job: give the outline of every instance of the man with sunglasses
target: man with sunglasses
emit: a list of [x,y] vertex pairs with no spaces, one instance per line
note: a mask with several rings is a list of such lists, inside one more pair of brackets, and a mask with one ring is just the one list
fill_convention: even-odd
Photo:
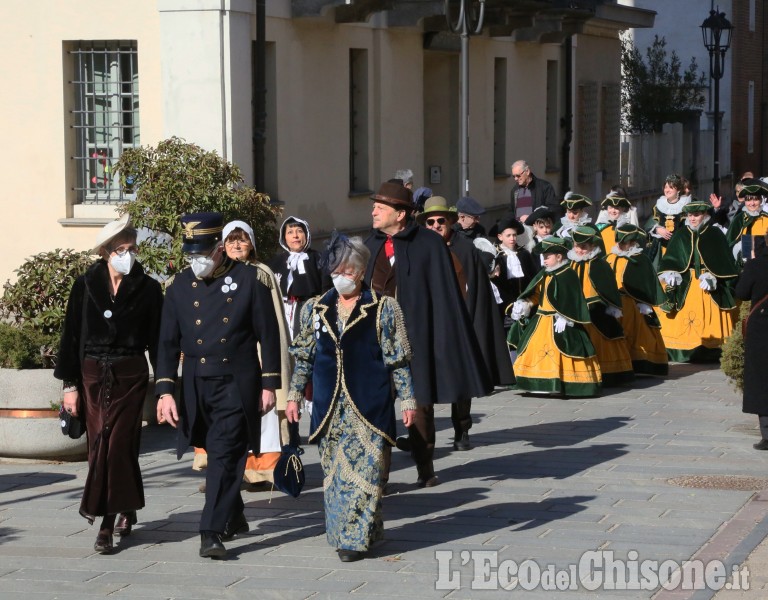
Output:
[[554,215],[556,223],[564,213],[557,199],[553,186],[545,180],[535,176],[525,160],[516,160],[511,167],[511,173],[514,181],[511,192],[511,211],[516,219],[524,223],[529,215],[538,208],[544,206]]
[[374,232],[365,242],[371,253],[364,280],[375,292],[396,298],[402,309],[413,355],[410,365],[413,379],[417,408],[413,421],[406,423],[409,434],[406,445],[398,445],[403,449],[409,449],[417,468],[417,486],[430,487],[437,484],[433,461],[435,438],[434,403],[452,403],[465,398],[484,396],[492,390],[492,385],[460,290],[447,247],[440,237],[416,224],[411,218],[414,208],[411,192],[398,182],[384,182],[373,196],[372,221]]
[[[275,390],[281,386],[280,336],[270,291],[259,279],[258,271],[249,264],[227,258],[222,241],[223,219],[220,213],[191,213],[182,217],[184,239],[182,248],[190,267],[181,271],[167,289],[161,323],[156,383],[158,421],[179,428],[177,452],[178,459],[191,446],[206,448],[208,456],[205,501],[199,525],[201,537],[200,556],[217,559],[227,556],[223,542],[248,529],[240,491],[248,447],[257,453],[260,446],[261,414],[268,412],[275,405]],[[178,407],[173,396],[182,392],[177,385],[177,371],[181,352],[184,356],[182,371],[183,400]]]
[[[454,230],[453,225],[457,222],[458,214],[454,208],[448,208],[446,198],[434,196],[425,203],[424,212],[416,217],[417,222],[441,236],[450,251],[466,304],[485,364],[494,385],[513,385],[514,379],[511,362],[507,347],[502,319],[492,292],[486,261],[470,239]],[[471,410],[471,396],[452,403],[451,418],[454,429],[454,450],[465,451],[471,448],[468,432],[472,425]]]

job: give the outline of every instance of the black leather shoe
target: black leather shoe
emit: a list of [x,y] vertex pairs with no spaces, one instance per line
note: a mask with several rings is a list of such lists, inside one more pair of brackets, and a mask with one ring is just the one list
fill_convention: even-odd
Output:
[[132,531],[132,526],[137,523],[137,518],[135,510],[127,513],[120,513],[114,527],[114,535],[122,537],[126,537],[130,535]]
[[417,480],[417,485],[419,488],[432,487],[436,486],[438,483],[438,477],[435,475],[427,477],[419,477]]
[[469,440],[469,436],[467,432],[463,432],[459,438],[454,441],[453,446],[454,450],[461,451],[467,451],[471,449],[471,445]]
[[112,532],[109,530],[100,530],[97,536],[94,546],[94,550],[99,553],[104,554],[108,554],[112,552],[114,547],[113,542]]
[[217,559],[221,559],[226,557],[226,550],[222,542],[220,534],[213,532],[201,532],[201,544],[199,554],[202,557]]
[[221,540],[226,541],[231,540],[239,534],[244,533],[249,531],[249,526],[243,512],[242,512],[226,523],[224,532],[221,535]]
[[755,444],[753,444],[753,448],[757,450],[768,450],[768,440],[764,439],[761,439],[761,441]]
[[364,558],[365,553],[361,551],[350,550],[342,549],[338,549],[338,554],[341,562],[353,562],[358,561]]

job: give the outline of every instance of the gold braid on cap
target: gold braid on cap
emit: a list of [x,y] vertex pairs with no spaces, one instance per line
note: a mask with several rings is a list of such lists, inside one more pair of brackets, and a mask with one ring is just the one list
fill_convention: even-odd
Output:
[[186,223],[185,223],[183,228],[184,232],[184,237],[188,239],[194,238],[196,236],[200,236],[213,234],[223,232],[223,226],[210,228],[196,229],[194,228],[202,222],[199,221],[195,222],[191,221]]

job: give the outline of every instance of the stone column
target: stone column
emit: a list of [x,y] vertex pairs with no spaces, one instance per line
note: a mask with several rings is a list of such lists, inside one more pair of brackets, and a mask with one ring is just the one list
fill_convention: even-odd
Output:
[[251,36],[255,5],[251,0],[157,0],[160,17],[160,58],[162,70],[164,137],[178,136],[207,150],[215,150],[223,157],[239,166],[247,183],[253,180]]

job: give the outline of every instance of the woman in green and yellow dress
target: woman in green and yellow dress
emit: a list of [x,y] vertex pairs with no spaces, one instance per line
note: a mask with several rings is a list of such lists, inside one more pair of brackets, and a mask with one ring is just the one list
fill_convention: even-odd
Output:
[[686,194],[687,183],[679,174],[671,174],[664,180],[663,195],[658,198],[654,206],[652,214],[645,228],[650,237],[651,242],[647,249],[648,255],[655,267],[665,252],[673,234],[683,225],[685,219],[684,208],[692,198]]
[[721,230],[711,224],[708,212],[711,206],[707,201],[693,199],[685,206],[686,224],[674,234],[658,267],[659,275],[665,290],[666,299],[658,312],[662,328],[662,334],[670,360],[678,362],[687,362],[691,360],[713,360],[719,358],[721,344],[730,334],[734,324],[736,305],[731,291],[739,273],[725,237]]
[[738,194],[739,198],[744,198],[743,208],[735,214],[725,235],[738,266],[743,267],[744,263],[760,254],[760,250],[765,244],[764,237],[768,230],[768,214],[762,210],[763,203],[768,197],[768,185],[760,179],[752,179],[746,181]]
[[628,346],[635,375],[667,376],[668,372],[668,358],[665,345],[661,333],[661,325],[653,308],[664,302],[664,294],[651,261],[644,253],[647,241],[647,234],[637,226],[630,224],[622,224],[616,230],[616,242],[606,260],[613,271],[622,300],[622,315],[620,319]]
[[616,228],[629,221],[630,217],[629,212],[631,208],[631,204],[629,200],[615,192],[610,192],[601,203],[601,208],[606,212],[607,222],[597,224],[603,245],[606,253],[610,253],[616,244]]
[[616,283],[613,272],[604,257],[600,247],[601,238],[592,228],[579,226],[572,231],[573,248],[567,254],[571,262],[571,267],[577,274],[588,307],[590,322],[584,326],[594,347],[601,369],[603,386],[612,387],[632,381],[634,377],[633,366],[621,324],[618,320],[622,315],[622,301]]
[[[518,388],[524,391],[562,394],[566,396],[581,397],[598,395],[601,390],[601,372],[594,348],[584,327],[589,321],[589,313],[586,301],[582,293],[578,276],[567,259],[568,241],[554,236],[543,240],[536,245],[533,252],[544,255],[544,267],[535,277],[512,308],[512,318],[517,321],[510,331],[510,345],[516,348],[518,353],[514,366]],[[527,324],[521,323],[536,306],[535,313]]]

